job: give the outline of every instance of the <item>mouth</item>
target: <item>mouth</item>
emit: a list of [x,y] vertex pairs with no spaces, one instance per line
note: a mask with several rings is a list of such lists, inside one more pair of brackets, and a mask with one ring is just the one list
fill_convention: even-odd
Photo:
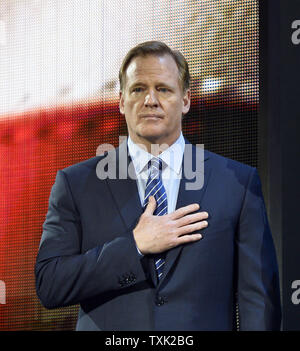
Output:
[[162,115],[154,114],[142,114],[141,113],[140,118],[145,119],[156,120],[163,119],[163,116]]

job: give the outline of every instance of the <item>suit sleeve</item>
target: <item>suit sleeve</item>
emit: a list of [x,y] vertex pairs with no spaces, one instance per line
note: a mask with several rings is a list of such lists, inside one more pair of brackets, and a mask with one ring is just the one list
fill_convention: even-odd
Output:
[[279,330],[281,321],[280,292],[277,262],[275,250],[267,218],[265,206],[261,189],[261,184],[256,169],[253,169],[249,179],[240,216],[238,235],[237,239],[238,251],[238,271],[237,294],[237,300],[239,308],[239,316],[240,330]]
[[37,294],[44,306],[48,308],[53,308],[76,304],[93,297],[105,298],[110,294],[133,285],[145,283],[146,277],[142,263],[143,258],[138,255],[133,235],[126,235],[122,234],[111,241],[95,247],[81,254],[81,239],[82,233],[80,217],[73,200],[70,188],[63,171],[59,171],[50,194],[48,212],[43,227],[43,232],[37,257],[35,268],[36,288]]

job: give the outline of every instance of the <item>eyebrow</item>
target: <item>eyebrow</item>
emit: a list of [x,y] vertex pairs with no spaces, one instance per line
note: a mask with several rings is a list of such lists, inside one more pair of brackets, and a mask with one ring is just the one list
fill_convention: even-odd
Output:
[[[156,88],[158,86],[162,86],[170,89],[174,89],[174,86],[169,84],[167,84],[164,82],[157,82],[159,83],[155,84]],[[129,87],[131,89],[136,87],[137,86],[145,87],[148,85],[142,82],[138,82],[138,81],[134,83]]]
[[131,85],[130,84],[130,88],[133,88],[137,86],[143,86],[143,87],[147,85],[141,82],[137,82],[139,81],[136,82]]

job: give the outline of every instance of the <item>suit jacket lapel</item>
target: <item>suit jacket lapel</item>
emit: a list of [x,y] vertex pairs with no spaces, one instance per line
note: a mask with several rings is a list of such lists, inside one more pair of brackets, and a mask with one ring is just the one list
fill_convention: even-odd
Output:
[[[115,163],[117,179],[111,179],[107,178],[106,180],[111,192],[114,201],[119,211],[121,217],[127,230],[128,235],[132,235],[131,232],[135,227],[139,219],[143,212],[143,209],[140,200],[133,164],[131,158],[128,153],[127,140],[120,145],[121,146],[112,152],[116,152]],[[143,262],[154,285],[158,284],[157,283],[156,271],[149,256],[144,256]]]
[[108,151],[117,153],[111,158],[113,164],[115,161],[116,173],[116,179],[107,178],[106,180],[111,192],[112,196],[119,211],[121,217],[127,230],[132,230],[137,222],[142,213],[142,207],[140,201],[136,180],[128,175],[128,165],[131,164],[131,159],[127,151],[127,142],[125,141],[116,150]]
[[[197,155],[196,148],[193,144],[186,143],[182,166],[183,164],[182,178],[180,184],[177,201],[176,209],[186,206],[193,203],[197,203],[200,205],[208,183],[210,175],[210,169],[207,162],[208,158],[208,154],[204,150],[204,157],[199,161],[199,155]],[[179,256],[184,245],[180,245],[166,252],[165,266],[163,274],[161,280],[159,281],[159,285],[163,283],[171,269],[174,264]],[[191,169],[199,171],[199,167],[200,171],[204,169],[204,174],[203,185],[201,189],[195,190],[188,190],[188,184],[194,181],[193,179],[189,179],[189,174],[191,174]],[[203,162],[200,167],[200,163],[196,166],[196,162]]]

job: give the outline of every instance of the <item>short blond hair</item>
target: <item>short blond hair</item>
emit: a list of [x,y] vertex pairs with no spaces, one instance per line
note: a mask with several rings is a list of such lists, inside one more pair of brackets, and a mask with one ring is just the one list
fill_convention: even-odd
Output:
[[170,55],[174,60],[178,68],[179,74],[179,79],[183,92],[184,92],[189,88],[190,84],[190,77],[188,64],[186,60],[182,54],[178,50],[173,50],[168,46],[164,43],[159,41],[148,41],[139,44],[130,50],[126,55],[122,63],[119,71],[119,75],[120,89],[123,92],[126,82],[126,72],[129,65],[132,60],[136,57],[144,56],[144,57],[149,55],[158,56]]

